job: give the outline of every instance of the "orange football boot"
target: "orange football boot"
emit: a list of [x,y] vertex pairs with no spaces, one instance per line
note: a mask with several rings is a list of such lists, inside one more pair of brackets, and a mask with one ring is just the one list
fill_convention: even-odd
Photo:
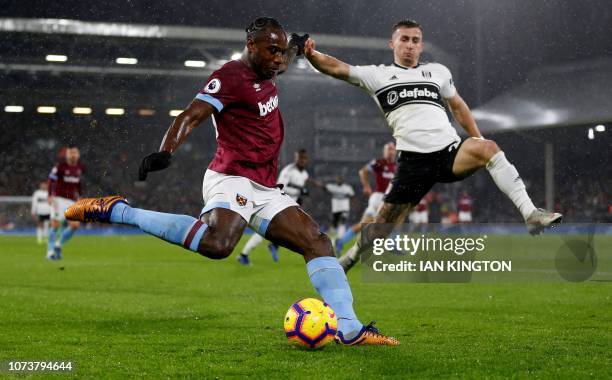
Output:
[[99,198],[85,198],[81,199],[66,209],[65,214],[66,219],[75,221],[86,222],[97,222],[110,223],[110,218],[113,207],[120,203],[129,204],[125,198],[121,196],[116,195]]
[[342,334],[342,332],[338,332],[335,339],[336,343],[349,346],[360,345],[381,345],[396,346],[400,344],[399,340],[395,338],[386,336],[380,333],[378,329],[374,326],[375,322],[371,322],[371,323],[363,327],[359,334],[355,337],[351,339],[345,340]]

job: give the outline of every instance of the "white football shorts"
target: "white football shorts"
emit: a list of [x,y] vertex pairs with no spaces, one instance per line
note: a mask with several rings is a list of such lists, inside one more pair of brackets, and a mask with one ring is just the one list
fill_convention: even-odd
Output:
[[384,201],[384,198],[385,194],[381,192],[375,192],[370,195],[370,196],[368,200],[368,205],[365,211],[364,210],[364,215],[372,217],[376,216],[377,213],[379,209]]
[[65,220],[65,216],[64,213],[66,209],[75,203],[73,200],[57,196],[55,196],[51,205],[50,219],[53,220],[59,221],[61,222]]
[[222,174],[209,169],[205,173],[203,184],[203,197],[205,205],[201,212],[200,217],[207,212],[215,208],[224,208],[229,209],[241,215],[251,228],[262,236],[266,233],[269,224],[276,214],[289,207],[299,205],[293,199],[278,188],[270,188],[259,184],[245,177]]

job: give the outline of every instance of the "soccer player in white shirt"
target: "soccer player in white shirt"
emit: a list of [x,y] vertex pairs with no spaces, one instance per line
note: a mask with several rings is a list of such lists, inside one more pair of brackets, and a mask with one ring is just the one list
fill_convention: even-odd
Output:
[[340,175],[336,179],[336,183],[329,183],[325,185],[325,190],[331,194],[332,225],[336,232],[336,236],[343,236],[346,230],[346,222],[347,222],[350,210],[350,200],[355,194],[352,186],[344,182],[344,178]]
[[46,182],[41,182],[38,189],[32,194],[31,209],[31,214],[37,225],[36,230],[37,243],[42,245],[44,237],[48,236],[50,213],[50,206],[48,202],[48,187]]
[[[504,153],[493,140],[483,139],[469,108],[455,88],[450,71],[443,65],[436,63],[422,63],[419,59],[424,47],[422,27],[413,20],[402,20],[393,26],[389,47],[394,53],[394,65],[353,66],[315,50],[315,40],[309,39],[305,46],[305,56],[316,69],[323,73],[356,85],[370,93],[384,114],[397,142],[398,166],[395,178],[375,221],[379,223],[393,223],[403,218],[437,182],[449,182],[460,181],[485,166],[496,184],[513,202],[523,217],[531,234],[540,234],[543,229],[561,221],[563,215],[536,208],[527,193],[525,186],[516,169],[506,158]],[[462,141],[448,119],[444,107],[448,107],[456,121],[463,127],[470,137]]]

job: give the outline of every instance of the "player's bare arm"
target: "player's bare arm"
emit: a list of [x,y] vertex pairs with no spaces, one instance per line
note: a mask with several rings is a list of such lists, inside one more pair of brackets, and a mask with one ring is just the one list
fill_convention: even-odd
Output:
[[315,50],[315,42],[311,37],[305,42],[304,55],[316,69],[325,74],[341,80],[347,81],[349,76],[349,66],[348,64],[333,57]]
[[368,165],[364,165],[358,172],[359,176],[363,189],[363,193],[364,195],[369,197],[372,193],[371,184],[370,186],[369,178],[369,174]]
[[471,137],[482,138],[482,136],[479,130],[470,110],[468,106],[462,98],[457,92],[452,98],[446,99],[446,103],[454,118],[464,129]]
[[185,140],[193,130],[197,127],[205,120],[212,115],[214,111],[214,107],[208,103],[195,98],[188,107],[180,114],[175,119],[163,137],[159,151],[146,156],[141,163],[138,176],[140,181],[146,180],[148,172],[162,170],[168,167],[171,163],[171,159],[172,155]]
[[174,121],[167,131],[163,138],[159,151],[166,151],[173,154],[184,141],[185,141],[189,134],[205,120],[213,114],[215,108],[210,104],[195,98],[188,107],[176,117]]

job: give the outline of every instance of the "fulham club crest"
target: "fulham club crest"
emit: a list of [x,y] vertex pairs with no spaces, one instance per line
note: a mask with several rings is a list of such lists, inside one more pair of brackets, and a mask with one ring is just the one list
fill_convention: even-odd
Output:
[[241,206],[245,206],[247,203],[247,198],[239,194],[236,194],[236,202]]

